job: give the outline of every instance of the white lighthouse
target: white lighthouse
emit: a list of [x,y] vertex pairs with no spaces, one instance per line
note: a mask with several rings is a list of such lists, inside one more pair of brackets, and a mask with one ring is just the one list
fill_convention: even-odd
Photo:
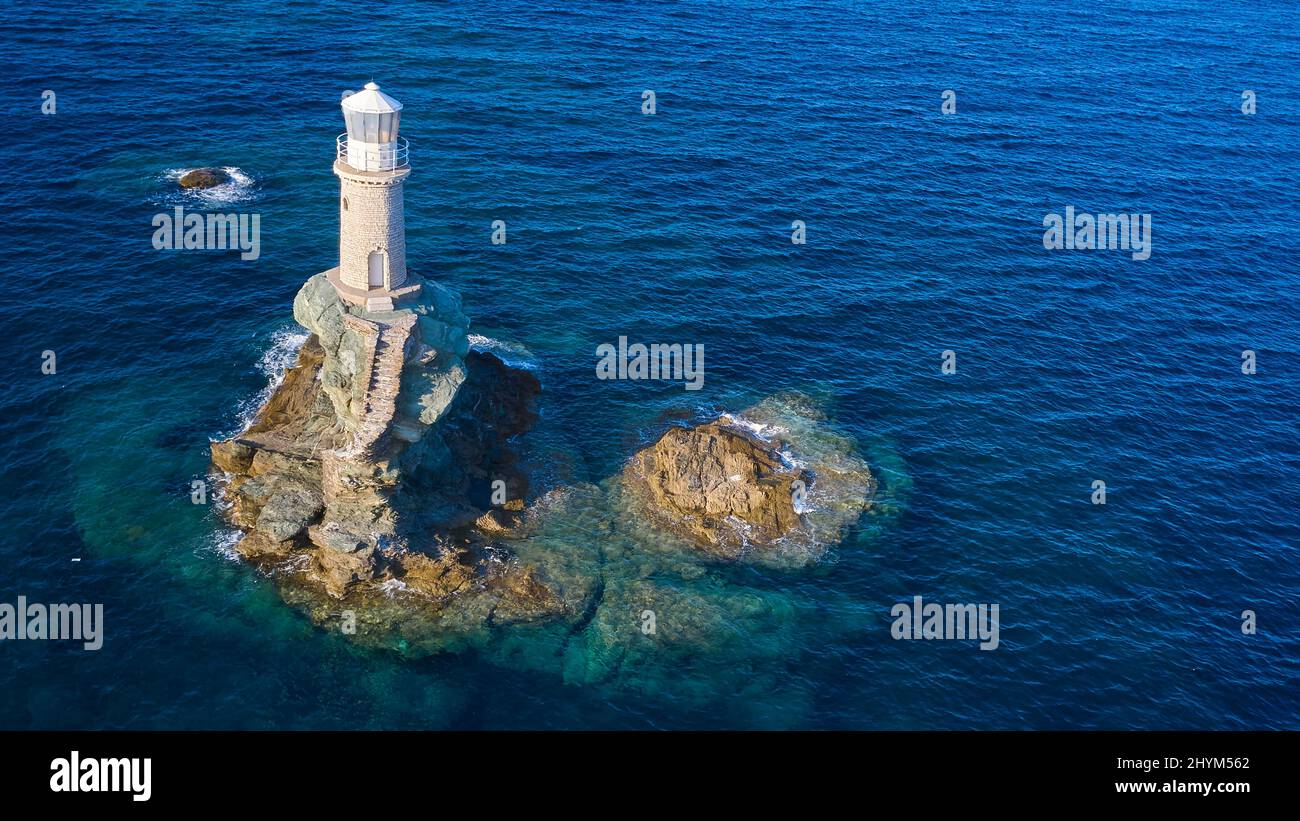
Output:
[[403,206],[403,182],[410,172],[407,141],[398,135],[402,104],[380,90],[378,85],[370,81],[361,92],[346,95],[341,103],[347,132],[337,137],[333,171],[340,180],[340,230],[338,267],[327,275],[341,297],[370,311],[392,311],[400,298],[419,290],[419,283],[407,279]]

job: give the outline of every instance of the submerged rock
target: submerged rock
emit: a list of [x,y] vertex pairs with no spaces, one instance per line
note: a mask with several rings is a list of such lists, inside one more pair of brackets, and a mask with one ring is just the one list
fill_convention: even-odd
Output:
[[522,523],[521,517],[516,513],[506,510],[490,510],[475,520],[475,527],[482,533],[491,537],[512,535]]
[[179,185],[184,189],[208,189],[225,183],[230,180],[230,175],[220,168],[210,167],[191,169],[179,178]]
[[713,671],[715,675],[734,677],[734,688],[750,674],[748,668],[756,658],[772,658],[790,653],[794,648],[792,632],[797,618],[788,600],[779,593],[764,593],[725,587],[713,579],[689,584],[663,579],[629,579],[609,583],[581,641],[568,645],[563,672],[567,681],[579,683],[622,681],[628,683],[643,682],[661,688],[705,654],[717,660],[744,661],[738,669]]

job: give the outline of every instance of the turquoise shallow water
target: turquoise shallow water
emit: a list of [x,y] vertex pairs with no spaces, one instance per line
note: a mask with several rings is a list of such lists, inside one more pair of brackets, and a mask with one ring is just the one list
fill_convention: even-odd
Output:
[[[54,642],[0,644],[0,725],[7,727],[405,727],[1300,728],[1296,404],[1295,215],[1298,19],[1295,10],[1179,2],[1064,12],[1033,4],[791,3],[383,5],[361,26],[342,3],[241,3],[110,3],[99,13],[43,6],[12,9],[0,26],[8,121],[19,123],[9,184],[0,189],[11,255],[4,269],[4,361],[13,364],[5,395],[0,597],[104,602],[108,636],[97,654]],[[189,504],[189,481],[206,473],[208,439],[236,431],[293,351],[292,295],[336,254],[336,182],[329,171],[341,92],[373,77],[402,101],[415,171],[406,190],[410,266],[460,291],[475,331],[535,366],[544,388],[536,447],[556,450],[573,482],[603,481],[673,412],[743,408],[779,390],[809,395],[890,483],[893,515],[858,528],[816,569],[713,568],[695,590],[766,601],[761,620],[729,610],[713,651],[668,659],[642,653],[604,684],[532,651],[528,637],[422,660],[353,647],[283,604],[271,581],[223,554],[231,536],[211,509]],[[261,213],[262,257],[153,251],[150,219],[175,204]],[[1155,252],[1143,263],[1114,252],[1044,252],[1041,218],[1065,207],[1153,213]],[[595,380],[595,347],[620,336],[706,345],[706,388]],[[987,653],[966,642],[893,642],[889,607],[912,598],[1000,603],[1002,647]],[[238,167],[248,182],[216,202],[181,198],[170,183],[176,169],[208,164]],[[603,538],[577,522],[555,537],[581,551]],[[790,220],[807,221],[809,244],[789,244]],[[39,116],[40,92],[56,90],[58,114]],[[488,243],[492,220],[508,222],[507,246]],[[958,114],[940,114],[940,91],[957,90]],[[1241,610],[1259,613],[1259,634],[1240,633]],[[1259,113],[1240,114],[1243,88],[1258,92]],[[1108,482],[1108,505],[1089,504],[1094,479]],[[939,373],[944,349],[958,351],[958,374]],[[657,91],[658,114],[640,115],[644,88]],[[57,351],[58,374],[39,374],[44,349]],[[1239,372],[1245,348],[1258,352],[1258,374]],[[596,649],[576,661],[598,669]]]

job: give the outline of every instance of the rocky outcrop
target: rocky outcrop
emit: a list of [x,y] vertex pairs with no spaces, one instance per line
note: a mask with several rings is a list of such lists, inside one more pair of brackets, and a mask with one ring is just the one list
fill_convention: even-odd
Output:
[[632,457],[623,474],[629,492],[640,498],[647,513],[666,526],[690,538],[707,551],[734,559],[748,546],[767,546],[802,526],[794,500],[807,487],[812,475],[786,465],[778,451],[753,435],[717,420],[693,428],[671,427],[655,443]]
[[[295,300],[295,318],[312,332],[294,365],[244,432],[212,445],[213,464],[227,476],[225,499],[231,520],[247,532],[236,548],[242,555],[334,600],[365,598],[397,585],[422,597],[426,606],[459,614],[455,624],[510,623],[555,615],[565,607],[536,569],[511,560],[498,549],[486,550],[487,539],[504,534],[519,523],[523,491],[497,514],[470,498],[488,476],[504,476],[515,460],[506,440],[526,430],[536,418],[531,404],[539,386],[530,374],[515,372],[488,354],[469,355],[465,320],[454,294],[425,282],[415,296],[390,311],[367,312],[342,300],[322,274],[306,282]],[[481,546],[466,542],[452,546],[444,537],[457,527],[478,520]]]
[[[377,377],[400,383],[391,418],[395,425],[416,426],[420,433],[438,421],[451,403],[466,375],[464,358],[468,352],[467,322],[456,296],[435,283],[426,282],[394,311],[372,313],[341,299],[324,274],[309,278],[294,300],[294,319],[316,335],[325,353],[325,365],[321,377],[323,391],[333,405],[340,427],[349,433],[358,433],[368,416],[367,407],[375,398],[373,380]],[[390,352],[385,362],[376,361],[386,350]],[[401,369],[391,368],[400,355]],[[412,433],[407,442],[421,437]]]
[[330,441],[332,421],[328,406],[320,401],[316,382],[324,359],[324,352],[313,336],[301,347],[297,364],[287,370],[281,384],[263,406],[253,424],[234,438],[211,444],[212,463],[229,477],[225,495],[231,521],[249,532],[237,549],[251,559],[281,559],[305,542],[306,529],[323,515],[323,493],[320,478],[319,448]]
[[179,185],[186,189],[205,189],[215,187],[230,181],[230,176],[220,168],[210,167],[204,167],[191,170],[182,175],[179,179]]
[[468,346],[466,319],[454,294],[429,282],[388,310],[368,311],[342,301],[323,275],[306,282],[294,301],[294,315],[312,334],[248,428],[212,446],[212,464],[223,473],[225,513],[245,532],[237,550],[274,580],[284,598],[326,629],[343,629],[355,642],[412,657],[471,649],[502,665],[556,674],[574,684],[631,688],[688,702],[703,693],[681,674],[706,665],[746,702],[771,690],[771,680],[753,678],[754,663],[797,654],[799,612],[787,590],[738,590],[717,559],[791,569],[815,563],[870,506],[875,485],[854,441],[833,431],[805,402],[766,402],[733,417],[671,427],[616,473],[588,481],[580,446],[557,445],[552,428],[528,444],[541,386],[535,375]]

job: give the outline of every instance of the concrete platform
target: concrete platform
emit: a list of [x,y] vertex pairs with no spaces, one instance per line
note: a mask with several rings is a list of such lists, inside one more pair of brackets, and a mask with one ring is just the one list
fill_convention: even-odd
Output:
[[402,299],[417,294],[421,288],[421,283],[413,276],[408,274],[407,282],[399,288],[389,290],[381,287],[362,290],[345,285],[339,278],[339,271],[337,267],[325,271],[328,280],[343,299],[368,310],[390,311],[399,306]]

